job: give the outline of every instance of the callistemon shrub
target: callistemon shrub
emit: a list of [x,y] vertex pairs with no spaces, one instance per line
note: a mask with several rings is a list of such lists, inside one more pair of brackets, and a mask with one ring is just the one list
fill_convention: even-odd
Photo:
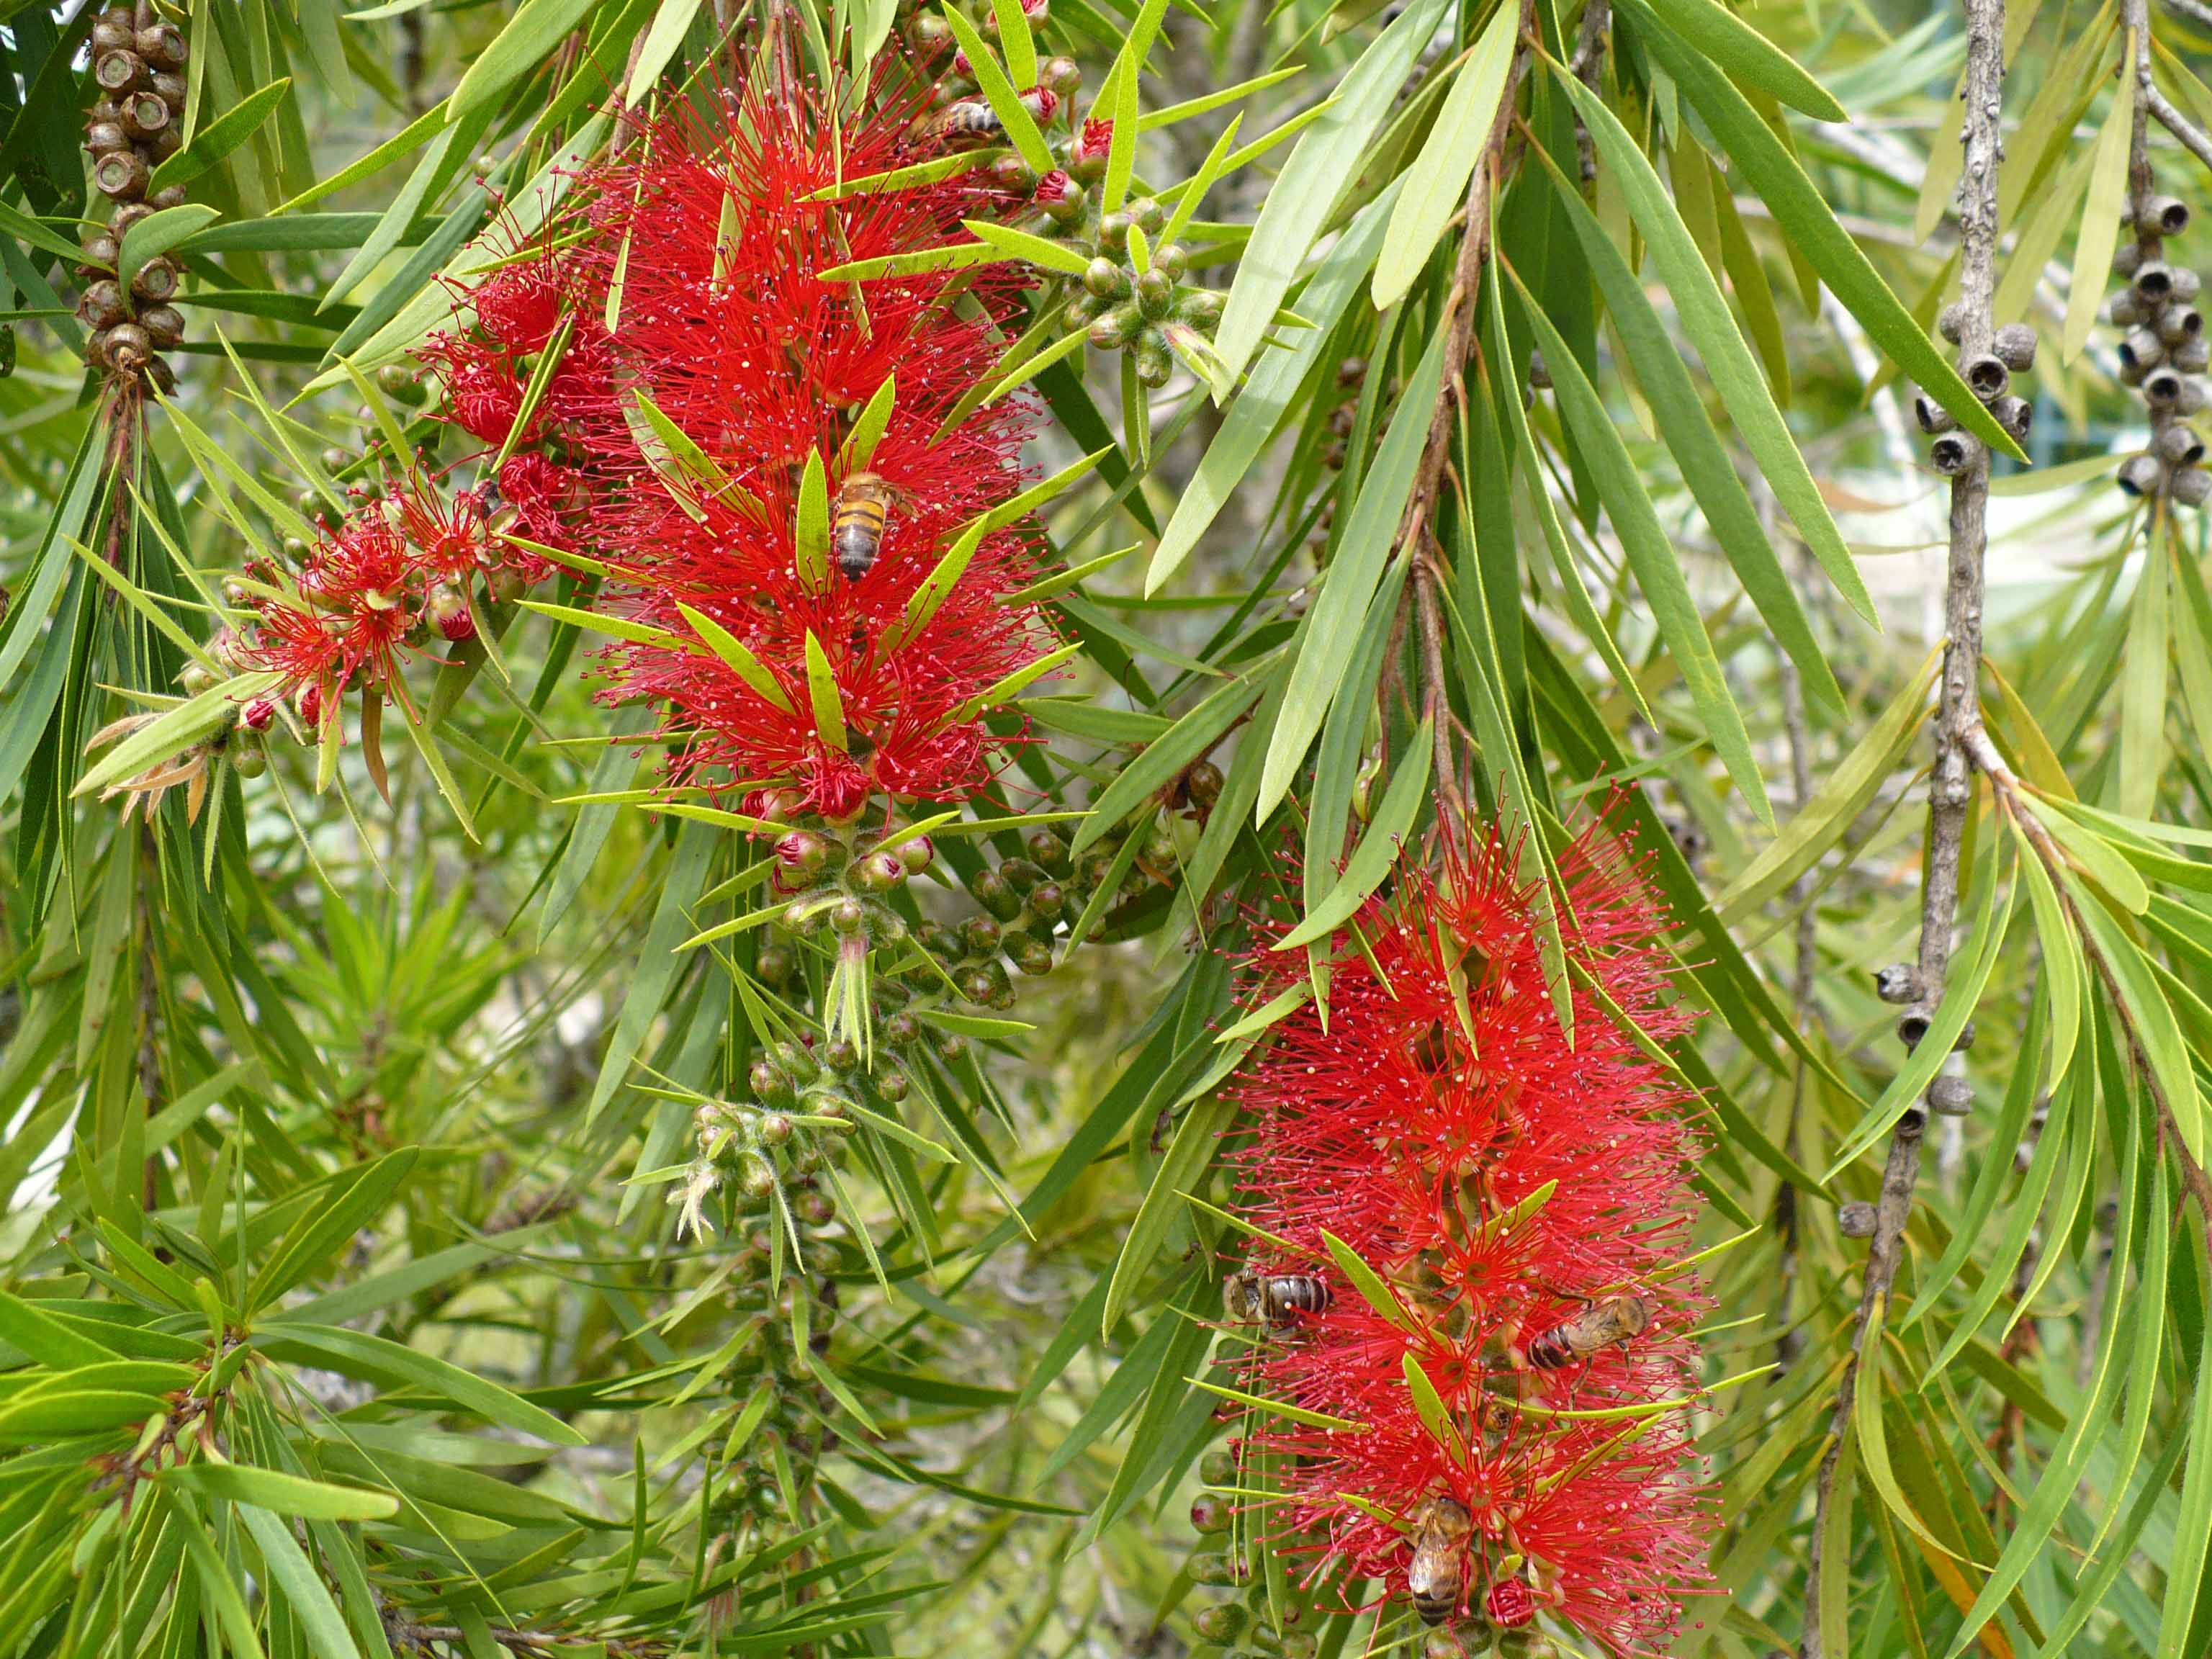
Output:
[[[1286,1020],[1239,1086],[1249,1133],[1237,1172],[1246,1214],[1291,1248],[1262,1246],[1247,1267],[1291,1286],[1318,1278],[1327,1292],[1275,1310],[1251,1352],[1253,1390],[1357,1429],[1272,1418],[1249,1447],[1267,1450],[1285,1497],[1255,1522],[1318,1581],[1368,1582],[1474,1634],[1548,1619],[1621,1656],[1663,1647],[1700,1580],[1710,1527],[1682,1411],[1632,1409],[1682,1399],[1696,1387],[1698,1352],[1690,1331],[1705,1301],[1682,1262],[1693,1213],[1685,1100],[1607,1013],[1588,983],[1656,1039],[1680,1033],[1687,1018],[1671,1003],[1656,905],[1602,825],[1583,833],[1560,860],[1570,904],[1560,912],[1574,996],[1571,1041],[1547,987],[1534,914],[1511,846],[1468,833],[1447,848],[1440,875],[1413,875],[1356,918],[1367,949],[1340,933],[1326,1024],[1310,1003]],[[1256,1006],[1304,977],[1305,952],[1261,950],[1250,995]],[[1355,1254],[1376,1277],[1363,1295],[1341,1253]],[[1407,1583],[1425,1539],[1431,1557]]]
[[[1020,449],[1038,424],[1030,400],[978,395],[1018,325],[1020,276],[1010,266],[902,272],[880,262],[973,240],[962,219],[1002,216],[1008,204],[981,170],[917,184],[840,187],[942,155],[911,97],[881,81],[862,96],[798,92],[773,101],[732,92],[650,127],[586,176],[526,256],[504,266],[472,295],[473,324],[435,345],[453,418],[489,445],[525,427],[496,480],[519,536],[603,562],[610,573],[599,606],[658,631],[612,649],[608,700],[653,699],[665,713],[672,783],[791,789],[799,807],[842,817],[874,793],[939,799],[970,789],[988,775],[993,747],[974,700],[1055,643],[1034,605],[1009,598],[1031,579],[1031,534],[1013,522],[963,544],[961,532],[1023,490]],[[562,367],[547,377],[542,355],[557,349]]]

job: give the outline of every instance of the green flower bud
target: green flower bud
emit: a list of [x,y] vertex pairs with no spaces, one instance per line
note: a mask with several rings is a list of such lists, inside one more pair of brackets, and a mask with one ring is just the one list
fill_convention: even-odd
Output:
[[896,851],[879,851],[869,854],[856,861],[852,872],[853,883],[866,891],[876,893],[885,892],[903,883],[908,874],[905,864]]
[[1138,339],[1135,347],[1135,374],[1139,382],[1147,388],[1157,389],[1165,386],[1174,374],[1174,356],[1157,330],[1146,329]]
[[877,1093],[886,1102],[894,1104],[902,1102],[911,1091],[911,1083],[904,1073],[897,1071],[887,1071],[873,1080]]
[[797,966],[795,956],[788,947],[779,944],[767,944],[761,948],[756,959],[755,972],[757,977],[773,988],[780,988],[790,981]]
[[1156,238],[1165,225],[1168,216],[1167,209],[1156,198],[1146,198],[1131,202],[1128,205],[1128,213],[1133,222],[1144,230],[1148,238]]
[[1234,1603],[1212,1605],[1203,1608],[1193,1618],[1193,1628],[1206,1642],[1225,1645],[1235,1641],[1247,1625],[1247,1614],[1242,1607]]
[[1047,872],[1062,872],[1069,869],[1070,860],[1066,843],[1049,828],[1040,827],[1030,831],[1024,838],[1024,846],[1030,859]]
[[930,867],[934,859],[933,844],[927,836],[912,837],[900,843],[894,850],[902,867],[909,876],[921,874]]
[[1089,295],[1099,299],[1115,298],[1126,295],[1130,289],[1130,276],[1127,270],[1109,258],[1101,256],[1093,258],[1085,269],[1083,278],[1084,287]]
[[967,952],[965,943],[954,929],[943,923],[924,922],[915,933],[916,940],[928,954],[944,963],[956,961]]
[[763,1058],[754,1062],[750,1070],[749,1079],[754,1097],[765,1106],[788,1108],[796,1103],[796,1094],[790,1074],[774,1060]]
[[840,1037],[826,1042],[823,1054],[823,1063],[830,1070],[842,1074],[851,1072],[859,1063],[859,1053],[854,1044],[847,1038]]
[[1045,881],[1031,890],[1028,896],[1027,903],[1033,915],[1040,920],[1048,922],[1058,920],[1064,913],[1066,907],[1066,895],[1059,884]]
[[962,924],[960,931],[969,951],[979,956],[987,956],[998,951],[1002,936],[1002,930],[999,922],[990,916],[973,916]]
[[1156,267],[1146,271],[1137,277],[1134,286],[1137,301],[1143,314],[1148,320],[1158,321],[1166,316],[1175,293],[1174,283],[1163,272]]
[[886,1045],[902,1048],[910,1045],[921,1036],[921,1024],[911,1013],[902,1011],[889,1015],[881,1024],[880,1034]]
[[829,914],[831,927],[840,934],[849,936],[859,933],[866,921],[866,910],[858,900],[848,897],[840,901],[830,908]]
[[933,1040],[936,1050],[940,1059],[948,1063],[956,1062],[966,1055],[969,1049],[968,1039],[963,1033],[940,1030],[935,1033]]
[[1102,350],[1115,350],[1125,348],[1137,337],[1143,324],[1142,313],[1135,303],[1123,303],[1107,313],[1092,324],[1089,331],[1091,344]]
[[1179,282],[1188,270],[1188,254],[1181,244],[1165,242],[1152,253],[1152,268],[1164,273],[1170,282]]
[[1189,1575],[1194,1583],[1208,1587],[1229,1587],[1239,1583],[1243,1575],[1238,1570],[1238,1565],[1227,1553],[1219,1551],[1205,1551],[1194,1555],[1189,1559]]
[[1199,1464],[1200,1478],[1204,1484],[1213,1486],[1227,1486],[1236,1484],[1238,1474],[1235,1455],[1225,1448],[1216,1448],[1206,1452]]
[[1185,289],[1174,308],[1177,319],[1203,331],[1211,329],[1218,324],[1225,307],[1225,295],[1216,290],[1202,289]]

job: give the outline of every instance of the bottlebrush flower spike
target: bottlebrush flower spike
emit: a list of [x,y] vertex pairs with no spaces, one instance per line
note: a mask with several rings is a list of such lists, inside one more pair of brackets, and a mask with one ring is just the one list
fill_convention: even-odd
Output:
[[[970,701],[1054,643],[1034,607],[1006,602],[1030,577],[1030,537],[1012,526],[984,536],[947,593],[916,627],[908,614],[927,578],[967,526],[1023,489],[1019,451],[1036,427],[1032,407],[1016,398],[949,418],[993,369],[1015,319],[1018,276],[1001,266],[824,282],[822,270],[970,240],[960,221],[1006,207],[985,174],[824,200],[822,191],[939,154],[919,103],[877,88],[865,114],[839,127],[830,94],[795,91],[773,100],[726,93],[718,120],[688,112],[585,177],[534,255],[510,264],[474,298],[474,324],[432,348],[453,394],[453,418],[489,444],[506,441],[537,352],[557,349],[562,325],[584,366],[564,392],[565,359],[496,483],[526,538],[586,550],[618,572],[600,604],[682,638],[612,647],[607,701],[653,700],[667,707],[671,781],[725,787],[796,787],[805,809],[842,817],[876,793],[939,799],[981,782],[994,749]],[[696,636],[685,609],[706,617],[764,669],[775,695]]]
[[[1280,1312],[1249,1364],[1254,1392],[1367,1427],[1357,1434],[1274,1420],[1252,1443],[1274,1450],[1289,1503],[1268,1511],[1283,1546],[1312,1553],[1310,1580],[1373,1578],[1400,1595],[1424,1540],[1423,1601],[1444,1594],[1471,1630],[1518,1628],[1542,1613],[1622,1656],[1660,1651],[1700,1584],[1711,1517],[1692,1470],[1682,1413],[1559,1419],[1541,1408],[1608,1409],[1680,1399],[1698,1385],[1694,1322],[1706,1303],[1689,1275],[1667,1271],[1686,1254],[1694,1206],[1686,1171],[1698,1142],[1680,1115],[1685,1103],[1584,988],[1575,990],[1572,1047],[1556,1018],[1513,848],[1465,831],[1449,844],[1440,877],[1413,877],[1394,901],[1372,901],[1358,921],[1373,956],[1349,947],[1336,962],[1326,1030],[1310,1004],[1285,1020],[1238,1088],[1252,1133],[1237,1164],[1249,1218],[1295,1249],[1256,1255],[1251,1273],[1317,1276],[1330,1291]],[[1574,919],[1565,944],[1574,964],[1655,1038],[1680,1034],[1689,1018],[1669,1001],[1657,906],[1602,823],[1583,833],[1560,860]],[[1393,1285],[1407,1328],[1368,1304],[1331,1262],[1324,1232],[1347,1245]],[[1255,1005],[1304,978],[1304,954],[1260,951]],[[1417,1364],[1445,1409],[1447,1446],[1424,1420],[1407,1377]],[[1462,974],[1471,1041],[1452,986]]]

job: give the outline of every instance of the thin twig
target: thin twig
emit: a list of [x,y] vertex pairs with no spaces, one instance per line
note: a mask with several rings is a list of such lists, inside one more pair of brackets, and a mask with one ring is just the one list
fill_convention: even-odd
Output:
[[[1988,482],[1987,452],[1982,452],[1952,481],[1943,664],[1929,789],[1929,833],[1923,887],[1918,960],[1923,996],[1930,1005],[1940,999],[1953,945],[1962,848],[1973,795],[1968,741],[1978,732]],[[1961,247],[1960,353],[1962,360],[1990,351],[1992,334],[2003,70],[2004,0],[1964,0],[1967,27],[1959,221]],[[1851,1344],[1837,1393],[1816,1485],[1800,1659],[1822,1659],[1821,1610],[1822,1556],[1844,1439],[1850,1430],[1860,1365],[1879,1338],[1874,1321],[1889,1304],[1921,1163],[1926,1112],[1916,1104],[1899,1119],[1891,1136]]]
[[[1610,36],[1611,0],[1586,0],[1569,67],[1571,73],[1594,93],[1599,91],[1604,49]],[[1579,113],[1576,114],[1574,127],[1580,177],[1586,185],[1595,181],[1597,171],[1595,143]]]

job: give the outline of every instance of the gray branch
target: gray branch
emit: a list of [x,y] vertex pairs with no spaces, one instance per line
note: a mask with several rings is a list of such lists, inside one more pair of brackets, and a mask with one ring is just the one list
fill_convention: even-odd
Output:
[[[1951,952],[1958,904],[1960,856],[1973,791],[1969,743],[1979,726],[1978,687],[1981,656],[1988,474],[1985,452],[1952,480],[1943,663],[1930,782],[1929,850],[1923,879],[1918,964],[1927,1003],[1939,1000]],[[1997,185],[2002,149],[2003,0],[1964,0],[1968,41],[1961,138],[1964,152],[1960,195],[1961,361],[1990,350],[1998,235]],[[1926,1112],[1918,1106],[1908,1109],[1892,1132],[1851,1346],[1832,1409],[1826,1449],[1817,1475],[1800,1659],[1823,1659],[1820,1607],[1823,1547],[1844,1437],[1850,1431],[1859,1366],[1880,1339],[1878,1323],[1887,1316],[1921,1163]]]

